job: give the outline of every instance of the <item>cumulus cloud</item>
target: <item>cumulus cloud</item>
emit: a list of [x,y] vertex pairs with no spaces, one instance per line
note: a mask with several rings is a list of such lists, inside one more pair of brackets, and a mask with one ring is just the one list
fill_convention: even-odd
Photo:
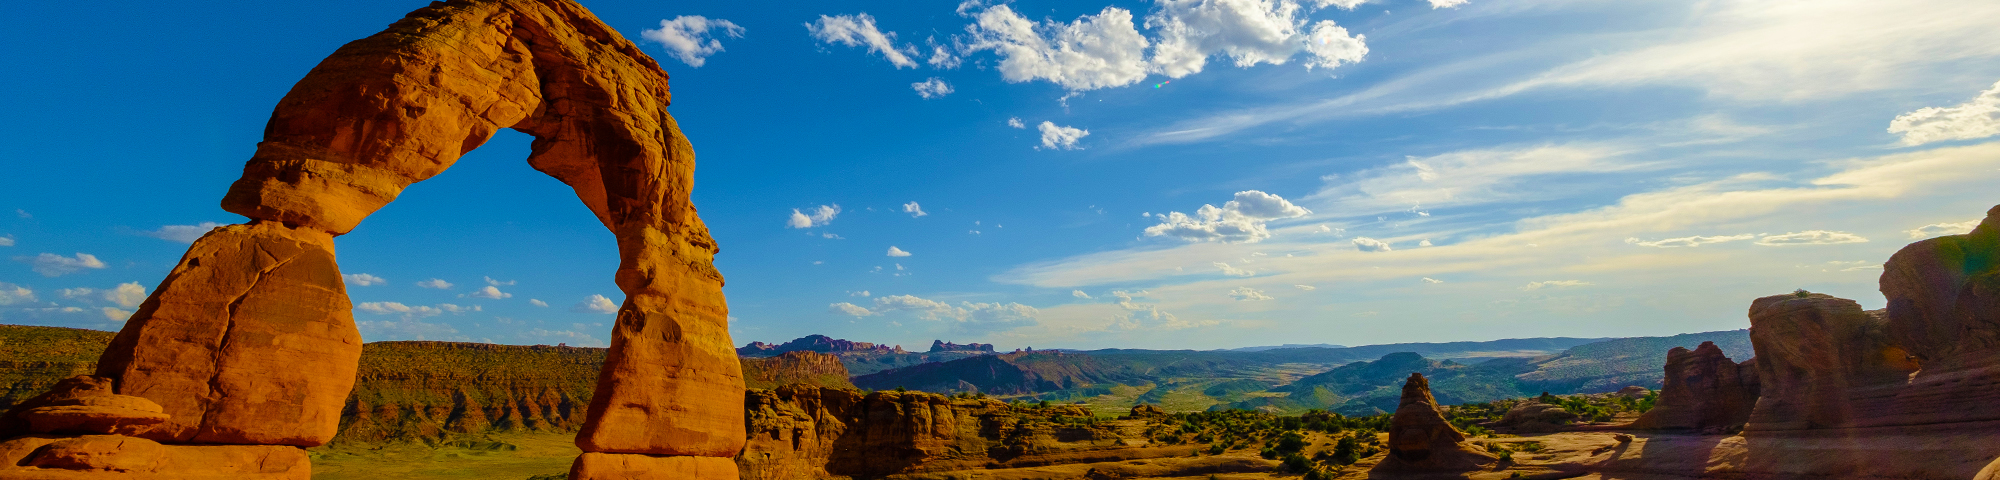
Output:
[[1295,284],[1294,287],[1300,290],[1307,291],[1311,291],[1316,290],[1316,287],[1312,285],[1299,284]]
[[923,210],[917,202],[913,201],[903,205],[903,211],[909,214],[913,217],[921,217],[929,214]]
[[[912,255],[911,253],[900,249],[895,246],[890,246],[886,253],[887,256],[892,257],[907,257]],[[899,265],[899,271],[901,268]]]
[[860,291],[849,291],[848,294],[850,296],[869,297],[872,295],[870,291],[866,290]]
[[1144,79],[1150,69],[1145,54],[1150,42],[1136,30],[1131,12],[1115,7],[1106,7],[1098,14],[1081,16],[1076,21],[1067,23],[1053,20],[1037,23],[1017,13],[1007,5],[993,5],[973,15],[974,23],[966,27],[970,37],[966,52],[991,51],[1002,58],[996,67],[1004,80],[1011,83],[1045,80],[1072,91],[1083,91],[1134,84]]
[[1867,242],[1867,239],[1851,233],[1819,230],[1810,230],[1779,235],[1767,235],[1757,241],[1756,245],[1771,246],[1842,244],[1850,243],[1860,243]]
[[892,312],[909,312],[924,320],[950,323],[956,330],[966,332],[987,332],[1036,325],[1039,311],[1032,307],[1017,303],[1003,303],[961,302],[956,305],[909,295],[894,295],[874,298],[872,308],[845,302],[829,304],[829,313],[857,316],[883,315]]
[[1093,297],[1087,293],[1080,290],[1072,290],[1072,296],[1077,298],[1088,299],[1092,299]]
[[854,15],[821,16],[818,20],[806,25],[812,37],[823,43],[836,43],[851,47],[865,46],[870,52],[881,55],[897,68],[915,68],[919,65],[910,57],[918,54],[913,45],[896,46],[894,32],[882,32],[876,27],[874,18],[865,13]]
[[1387,252],[1392,251],[1391,245],[1387,242],[1366,237],[1356,237],[1350,241],[1358,250],[1365,252]]
[[222,225],[214,222],[202,222],[195,225],[166,225],[156,230],[139,232],[143,235],[180,243],[192,243],[213,229]]
[[502,281],[489,277],[482,277],[487,284],[494,286],[509,286],[516,285],[518,282],[514,280]]
[[660,44],[666,48],[669,55],[692,67],[703,67],[706,57],[725,51],[719,39],[710,36],[712,29],[731,38],[741,38],[745,30],[731,21],[720,19],[711,19],[701,16],[679,16],[672,19],[661,20],[659,29],[642,30],[640,37]]
[[615,314],[619,310],[619,305],[603,295],[594,294],[577,304],[572,308],[572,312],[583,313]]
[[931,77],[924,81],[912,83],[911,85],[914,91],[922,98],[927,99],[940,98],[954,92],[953,88],[948,84],[937,77]]
[[1932,142],[1981,138],[2000,135],[2000,82],[1996,82],[1993,87],[1982,92],[1971,101],[1951,107],[1927,107],[1898,116],[1891,121],[1888,132],[1899,134],[1904,145],[1919,145]]
[[73,256],[67,257],[51,253],[43,253],[34,257],[22,256],[14,257],[14,260],[29,264],[33,271],[46,277],[56,277],[79,272],[88,269],[101,269],[106,268],[106,264],[94,256],[89,254],[79,252]]
[[452,288],[454,284],[437,278],[433,278],[428,280],[417,282],[415,285],[422,288],[437,289],[443,290]]
[[1576,287],[1593,285],[1593,283],[1576,280],[1555,280],[1551,281],[1543,281],[1531,282],[1519,289],[1523,291],[1531,291],[1546,288],[1559,288]]
[[1039,126],[1041,146],[1036,149],[1065,150],[1079,149],[1078,143],[1081,138],[1089,135],[1090,131],[1067,126],[1058,126],[1049,121],[1044,121]]
[[99,309],[107,320],[121,322],[129,319],[134,312],[112,307],[103,307]]
[[1906,231],[1912,239],[1922,239],[1937,236],[1963,234],[1968,233],[1978,226],[1981,220],[1976,219],[1968,221],[1955,223],[1940,223],[1927,225]]
[[1664,248],[1695,247],[1705,244],[1721,243],[1756,238],[1755,234],[1743,234],[1741,235],[1709,236],[1694,236],[1673,238],[1651,241],[1643,241],[1637,238],[1628,238],[1624,241],[1629,244],[1646,247]]
[[4,306],[25,305],[34,303],[38,301],[33,291],[25,287],[0,281],[0,306]]
[[1227,294],[1239,301],[1254,301],[1270,300],[1275,299],[1261,291],[1248,287],[1238,287]]
[[1025,129],[1026,127],[1025,123],[1018,117],[1011,117],[1006,120],[1006,125],[1012,128],[1021,129]]
[[541,307],[547,307],[550,305],[545,302],[538,299],[534,299],[530,298],[529,302],[532,306]]
[[368,286],[381,285],[386,283],[386,279],[371,274],[363,273],[358,273],[354,274],[343,274],[342,277],[348,285],[362,286]]
[[1233,199],[1221,207],[1205,204],[1192,216],[1177,212],[1153,215],[1163,222],[1144,229],[1145,236],[1169,236],[1192,242],[1205,242],[1254,243],[1272,236],[1265,225],[1271,220],[1301,217],[1311,214],[1310,210],[1295,205],[1279,196],[1255,190],[1237,192]]
[[796,208],[787,221],[787,228],[801,229],[827,225],[832,220],[840,213],[841,207],[837,204],[819,206],[813,209],[812,213],[809,215]]
[[1232,276],[1247,277],[1254,276],[1255,272],[1250,270],[1237,268],[1233,267],[1226,263],[1218,262],[1213,263],[1223,274]]
[[1312,56],[1306,67],[1331,67],[1359,61],[1367,52],[1364,37],[1352,36],[1332,21],[1320,21],[1306,34],[1305,8],[1289,0],[1160,0],[1154,12],[1146,17],[1145,26],[1156,32],[1151,61],[1152,70],[1172,78],[1179,78],[1203,71],[1210,56],[1228,57],[1236,67],[1248,67],[1260,64],[1284,64],[1303,48]]
[[[108,301],[127,309],[135,308],[142,304],[147,297],[147,292],[144,286],[136,282],[120,284],[112,289],[105,292],[103,298]],[[124,317],[129,317],[129,311]]]
[[510,298],[514,295],[500,291],[497,287],[489,285],[464,295],[470,297],[492,299],[503,299]]

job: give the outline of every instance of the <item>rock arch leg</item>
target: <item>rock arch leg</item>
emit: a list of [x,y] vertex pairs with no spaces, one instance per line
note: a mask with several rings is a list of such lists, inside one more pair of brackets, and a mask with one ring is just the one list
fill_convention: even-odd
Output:
[[716,247],[689,200],[694,153],[668,113],[667,76],[652,59],[570,0],[453,0],[417,10],[378,34],[345,45],[309,73],[277,106],[257,151],[222,202],[224,209],[252,218],[250,224],[221,227],[200,239],[122,331],[101,360],[100,375],[119,379],[119,392],[157,400],[174,418],[153,435],[163,441],[314,446],[331,439],[355,371],[361,344],[333,255],[333,237],[346,233],[410,185],[439,173],[501,128],[515,128],[536,137],[529,164],[565,182],[618,239],[621,261],[615,281],[627,295],[578,445],[586,452],[571,471],[574,478],[736,478],[732,456],[744,445],[741,374],[728,337],[721,275],[711,266]]

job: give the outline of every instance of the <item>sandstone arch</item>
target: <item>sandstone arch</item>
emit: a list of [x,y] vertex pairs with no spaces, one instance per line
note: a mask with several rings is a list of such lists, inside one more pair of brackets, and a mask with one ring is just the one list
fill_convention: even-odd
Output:
[[117,379],[118,393],[157,401],[173,419],[140,435],[167,443],[315,446],[331,440],[354,375],[361,344],[335,261],[333,242],[411,185],[441,172],[503,127],[534,135],[530,165],[566,183],[618,240],[621,262],[615,280],[626,296],[578,445],[583,450],[571,478],[736,478],[732,456],[744,445],[743,382],[727,331],[721,276],[710,263],[717,248],[689,201],[694,154],[666,109],[669,103],[668,76],[653,60],[571,0],[452,0],[416,10],[378,34],[345,45],[312,70],[277,105],[256,152],[221,203],[224,209],[253,219],[247,224],[218,228],[196,242],[115,339],[100,361],[99,376]]

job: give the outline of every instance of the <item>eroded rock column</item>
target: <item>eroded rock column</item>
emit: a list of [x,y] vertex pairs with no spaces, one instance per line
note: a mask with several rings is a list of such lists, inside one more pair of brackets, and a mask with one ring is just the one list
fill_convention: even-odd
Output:
[[1480,469],[1497,461],[1497,457],[1473,450],[1465,444],[1466,436],[1445,419],[1429,388],[1427,379],[1419,373],[1412,373],[1404,385],[1399,405],[1391,420],[1389,454],[1372,470],[1378,472],[1421,471],[1466,471]]
[[1893,410],[1886,403],[1914,367],[1904,350],[1890,342],[1884,332],[1884,319],[1863,311],[1855,301],[1814,293],[1797,293],[1758,298],[1749,309],[1752,343],[1757,352],[1756,364],[1760,395],[1744,431],[1796,430],[1853,426]]
[[1631,429],[1679,429],[1725,431],[1745,424],[1758,399],[1759,385],[1755,360],[1737,363],[1728,358],[1714,342],[1704,342],[1693,350],[1677,346],[1669,351],[1664,371],[1664,382],[1657,405],[1632,424]]

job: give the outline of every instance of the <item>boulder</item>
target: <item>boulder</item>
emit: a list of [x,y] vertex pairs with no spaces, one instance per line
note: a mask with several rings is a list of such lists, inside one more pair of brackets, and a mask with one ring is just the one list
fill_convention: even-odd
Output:
[[118,393],[156,401],[172,419],[142,434],[161,442],[317,446],[329,441],[336,431],[342,406],[353,384],[362,343],[335,259],[331,235],[325,232],[257,220],[251,224],[219,227],[199,239],[120,331],[100,359],[96,375],[118,379]]
[[1127,418],[1139,419],[1163,416],[1168,415],[1165,411],[1154,405],[1148,404],[1138,404],[1131,408]]
[[1994,207],[1974,230],[1968,234],[1943,236],[1912,243],[1896,253],[1885,263],[1879,286],[1887,301],[1887,335],[1920,369],[1895,393],[1893,408],[1870,412],[1869,422],[1891,425],[1915,425],[2000,420],[2000,345],[2000,207]]
[[1561,406],[1530,400],[1517,405],[1506,412],[1496,426],[1507,428],[1513,433],[1544,433],[1562,431],[1562,425],[1578,420],[1579,415],[1568,411]]
[[1386,473],[1416,471],[1467,471],[1481,469],[1498,461],[1496,457],[1473,449],[1465,443],[1466,437],[1443,417],[1429,388],[1428,380],[1419,373],[1412,373],[1405,383],[1399,405],[1391,420],[1389,446],[1389,453],[1372,471]]
[[1885,335],[1883,320],[1865,313],[1855,301],[1804,291],[1756,299],[1750,310],[1752,345],[1757,350],[1756,367],[1760,393],[1744,431],[1792,430],[1854,426],[1871,417],[1896,410],[1890,402],[1915,366],[1907,360],[1908,356]]
[[[1740,364],[1731,360],[1713,342],[1704,342],[1693,351],[1679,346],[1669,350],[1661,391],[1656,404],[1632,424],[1631,428],[1646,429],[1731,430],[1745,423],[1757,404],[1760,386],[1757,371],[1750,360]],[[1753,340],[1758,332],[1753,327]]]
[[77,375],[57,381],[45,392],[17,403],[0,416],[0,439],[15,437],[29,432],[29,423],[21,415],[32,409],[54,405],[59,402],[69,401],[85,397],[115,394],[115,380],[111,378],[86,375]]
[[30,435],[0,441],[0,478],[15,480],[153,479],[196,480],[310,480],[310,468],[305,450],[288,446],[200,445],[170,445],[142,438],[118,435],[94,435],[74,436]]

